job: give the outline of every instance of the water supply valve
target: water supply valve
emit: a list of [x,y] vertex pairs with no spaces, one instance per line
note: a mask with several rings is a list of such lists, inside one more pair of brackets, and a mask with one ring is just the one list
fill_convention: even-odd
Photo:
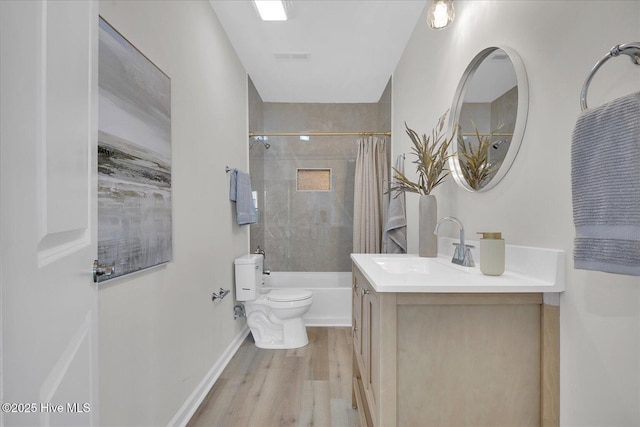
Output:
[[234,308],[234,320],[236,320],[240,317],[246,317],[246,314],[243,306],[241,305],[236,305]]

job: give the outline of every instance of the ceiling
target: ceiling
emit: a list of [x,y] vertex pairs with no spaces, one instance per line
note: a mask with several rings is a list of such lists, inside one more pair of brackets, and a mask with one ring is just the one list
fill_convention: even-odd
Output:
[[293,0],[289,2],[291,13],[290,20],[279,22],[262,22],[252,2],[248,0],[210,0],[211,4],[240,59],[264,102],[329,103],[369,103],[378,101],[428,0]]

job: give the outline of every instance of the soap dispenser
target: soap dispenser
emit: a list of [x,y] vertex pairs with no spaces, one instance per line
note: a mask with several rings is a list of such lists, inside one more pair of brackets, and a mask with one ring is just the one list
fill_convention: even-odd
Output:
[[498,276],[504,273],[505,267],[505,244],[500,232],[478,232],[482,237],[480,241],[480,270],[484,275]]

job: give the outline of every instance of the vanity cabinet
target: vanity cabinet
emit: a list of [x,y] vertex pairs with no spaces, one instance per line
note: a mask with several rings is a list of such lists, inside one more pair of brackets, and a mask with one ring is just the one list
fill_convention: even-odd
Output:
[[544,305],[542,293],[432,293],[378,292],[354,263],[353,268],[353,406],[358,408],[363,426],[438,426],[442,425],[471,426],[483,425],[524,426],[558,425],[558,373],[559,369],[558,328],[559,314],[558,307]]

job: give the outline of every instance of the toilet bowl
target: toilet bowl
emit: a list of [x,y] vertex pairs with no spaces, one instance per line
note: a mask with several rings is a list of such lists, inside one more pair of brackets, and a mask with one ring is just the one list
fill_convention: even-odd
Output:
[[293,295],[287,290],[273,290],[259,296],[256,300],[244,302],[247,318],[247,322],[253,335],[257,347],[262,348],[277,349],[298,348],[308,345],[308,340],[305,323],[302,317],[308,310],[312,303],[312,295],[310,291],[300,290],[297,295]]
[[312,303],[312,291],[300,289],[278,289],[272,290],[264,289],[263,270],[263,254],[251,254],[240,257],[235,260],[236,282],[236,300],[244,302],[247,319],[247,323],[252,333],[256,346],[260,348],[271,349],[290,349],[302,347],[308,345],[308,338],[304,321],[302,317],[308,310]]

